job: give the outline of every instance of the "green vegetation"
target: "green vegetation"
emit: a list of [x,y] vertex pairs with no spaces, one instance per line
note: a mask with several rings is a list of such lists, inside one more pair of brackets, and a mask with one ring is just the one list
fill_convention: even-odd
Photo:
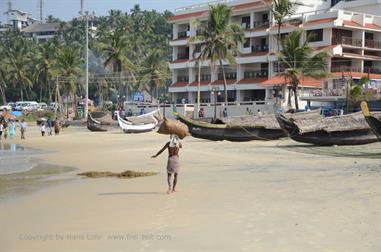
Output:
[[[237,24],[230,23],[232,11],[227,5],[219,4],[215,6],[211,5],[209,9],[209,17],[206,23],[199,22],[197,25],[199,30],[199,34],[189,40],[194,41],[200,41],[201,50],[199,60],[202,62],[210,58],[211,64],[211,68],[215,66],[217,61],[222,71],[224,86],[224,95],[226,107],[228,104],[228,99],[227,84],[224,65],[223,64],[223,60],[227,61],[232,65],[236,64],[235,57],[239,52],[238,44],[244,42],[244,34],[241,27]],[[200,68],[200,62],[199,64],[199,70]]]
[[[117,100],[118,95],[126,96],[131,92],[144,90],[158,96],[160,87],[163,91],[170,82],[170,76],[167,63],[171,57],[171,51],[169,47],[169,41],[172,31],[171,25],[167,23],[167,18],[171,16],[171,12],[142,11],[137,4],[133,9],[126,13],[118,10],[111,10],[107,16],[99,17],[93,21],[97,29],[90,30],[89,41],[90,54],[89,59],[90,80],[89,85],[89,98],[99,102],[107,100]],[[74,19],[69,22],[61,22],[59,30],[53,38],[43,43],[38,43],[32,39],[24,37],[20,31],[12,30],[2,33],[0,37],[0,103],[22,100],[33,100],[44,102],[61,101],[61,95],[80,96],[84,97],[85,73],[85,38],[86,22],[80,19]],[[49,16],[48,22],[60,22],[56,18]]]
[[301,79],[305,77],[320,78],[327,77],[327,60],[329,56],[325,51],[315,52],[313,48],[309,45],[310,37],[301,42],[304,32],[301,28],[288,34],[282,42],[283,49],[278,56],[281,63],[285,68],[285,71],[281,75],[285,76],[286,79],[291,82],[293,93],[294,91],[295,106],[297,110],[299,109],[298,98],[298,89]]

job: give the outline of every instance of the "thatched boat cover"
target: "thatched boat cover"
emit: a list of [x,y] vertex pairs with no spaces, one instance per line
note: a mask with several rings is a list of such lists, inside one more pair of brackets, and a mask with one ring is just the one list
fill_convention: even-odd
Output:
[[316,109],[318,110],[306,111],[307,112],[290,113],[284,113],[283,116],[288,119],[292,121],[296,120],[305,119],[313,119],[322,118],[321,112],[320,109]]
[[222,122],[228,126],[226,127],[233,128],[238,127],[251,128],[255,128],[276,129],[281,129],[281,128],[275,116],[275,114],[267,114],[269,115],[255,116],[251,115],[222,118]]
[[325,131],[329,133],[331,132],[344,131],[348,131],[359,130],[370,129],[365,119],[365,118],[361,112],[339,116],[326,117],[294,118],[289,119],[293,121],[298,128],[301,134],[312,132],[321,131]]
[[112,119],[111,113],[107,112],[91,112],[89,114],[93,120],[103,125],[111,125],[117,123],[116,121]]

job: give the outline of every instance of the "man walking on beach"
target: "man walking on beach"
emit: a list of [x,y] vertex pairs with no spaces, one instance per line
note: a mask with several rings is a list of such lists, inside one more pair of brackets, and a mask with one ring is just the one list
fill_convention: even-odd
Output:
[[[178,175],[180,169],[179,156],[179,151],[182,146],[177,135],[170,135],[170,141],[165,144],[164,147],[155,155],[151,158],[155,158],[161,154],[166,149],[168,149],[168,156],[167,171],[167,175],[168,189],[167,194],[173,193],[176,192],[176,188]],[[172,185],[172,174],[174,174],[173,184],[173,188]]]
[[27,126],[27,122],[26,124],[25,120],[22,120],[20,125],[21,139],[24,140],[25,140],[25,134]]
[[4,129],[3,123],[0,121],[0,143],[2,140],[2,136]]

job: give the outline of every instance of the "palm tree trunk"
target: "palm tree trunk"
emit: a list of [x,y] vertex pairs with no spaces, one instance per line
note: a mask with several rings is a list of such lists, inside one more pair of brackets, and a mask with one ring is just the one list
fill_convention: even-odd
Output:
[[289,86],[288,91],[288,105],[291,109],[291,89]]
[[2,86],[0,84],[0,91],[3,103],[3,104],[7,104],[7,102],[5,92]]
[[279,23],[278,24],[278,29],[277,44],[277,53],[278,53],[277,57],[277,61],[278,75],[280,72],[280,62],[279,58],[280,50],[281,34],[281,25],[283,24]]
[[224,88],[225,102],[225,106],[228,106],[228,96],[227,83],[225,74],[225,70],[222,63],[222,61],[220,58],[219,63],[220,61],[220,65],[222,69],[223,74]]
[[22,102],[23,100],[23,89],[24,88],[20,87],[20,96]]
[[295,106],[296,110],[299,110],[298,97],[298,86],[297,82],[294,81],[293,86],[294,98]]

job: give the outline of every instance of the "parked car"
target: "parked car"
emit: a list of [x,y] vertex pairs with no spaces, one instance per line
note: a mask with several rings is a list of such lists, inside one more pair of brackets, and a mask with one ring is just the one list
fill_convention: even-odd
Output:
[[38,103],[38,110],[41,111],[47,110],[48,106],[46,103]]
[[22,110],[25,111],[30,112],[35,111],[37,110],[39,106],[37,102],[26,102],[25,105]]
[[0,111],[5,111],[3,110],[11,111],[12,109],[12,104],[8,103],[7,105],[0,106]]

